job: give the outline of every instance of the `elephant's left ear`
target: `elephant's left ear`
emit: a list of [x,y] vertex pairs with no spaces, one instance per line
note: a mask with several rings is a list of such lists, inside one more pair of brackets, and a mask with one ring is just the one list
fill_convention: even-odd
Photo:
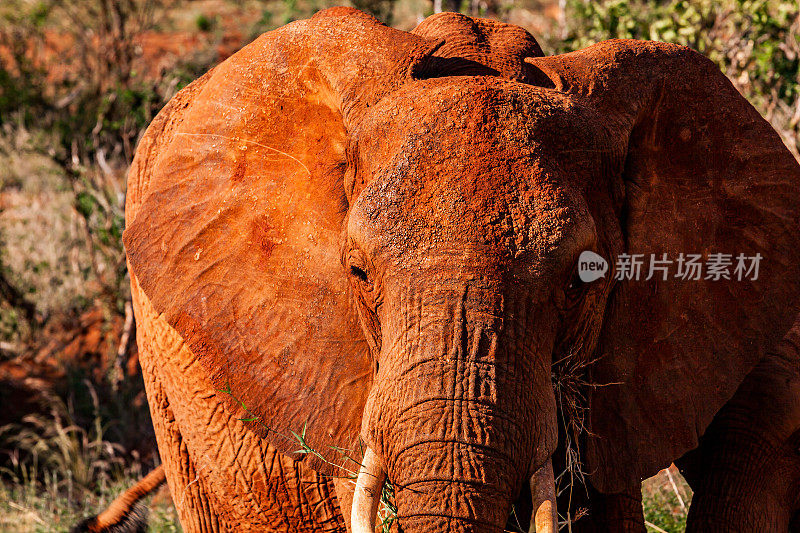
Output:
[[[669,462],[694,447],[718,410],[728,401],[758,360],[785,335],[793,323],[800,304],[800,168],[775,131],[737,91],[713,62],[685,47],[653,42],[612,40],[564,55],[527,60],[541,85],[567,94],[580,108],[593,110],[599,121],[584,125],[594,139],[608,139],[606,179],[618,182],[610,189],[625,192],[616,199],[626,254],[641,254],[647,266],[652,255],[674,261],[666,281],[658,271],[649,281],[645,269],[641,277],[617,282],[611,294],[591,378],[599,386],[591,397],[591,421],[587,470],[598,490],[615,493],[666,466]],[[702,254],[703,270],[698,280],[676,275],[681,254]],[[722,277],[707,269],[715,264]]]
[[[413,79],[415,70],[432,53],[436,43],[384,26],[372,17],[351,9],[335,8],[265,34],[214,69],[198,84],[194,84],[169,107],[169,125],[161,134],[148,132],[142,147],[157,145],[157,151],[139,147],[129,187],[143,200],[130,211],[124,239],[132,273],[155,308],[183,338],[221,391],[218,396],[282,452],[294,452],[301,446],[292,434],[304,435],[308,444],[332,462],[345,463],[343,455],[331,448],[352,449],[359,435],[363,407],[372,379],[372,365],[356,313],[352,309],[346,275],[340,260],[342,225],[348,206],[345,190],[347,127],[358,121],[362,111],[399,86]],[[312,466],[330,474],[343,475],[311,453]]]

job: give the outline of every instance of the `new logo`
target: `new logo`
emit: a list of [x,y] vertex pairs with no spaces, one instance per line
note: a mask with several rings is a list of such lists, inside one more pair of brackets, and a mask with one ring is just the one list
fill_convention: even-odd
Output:
[[604,277],[609,268],[607,261],[601,256],[591,251],[587,250],[580,254],[578,264],[578,277],[585,283],[590,283],[602,277]]

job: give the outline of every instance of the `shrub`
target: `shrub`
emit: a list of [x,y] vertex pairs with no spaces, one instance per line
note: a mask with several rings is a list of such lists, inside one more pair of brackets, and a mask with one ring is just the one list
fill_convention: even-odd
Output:
[[566,0],[566,27],[562,32],[549,38],[550,49],[557,52],[573,50],[604,39],[615,38],[649,39],[686,45],[702,53],[718,64],[720,68],[781,135],[797,158],[800,145],[797,126],[800,121],[800,4],[783,0],[671,0],[656,2],[641,0],[604,0],[598,1]]

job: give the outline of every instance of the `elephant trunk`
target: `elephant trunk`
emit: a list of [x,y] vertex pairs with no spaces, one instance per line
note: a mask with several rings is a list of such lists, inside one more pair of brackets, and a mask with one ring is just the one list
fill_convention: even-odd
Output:
[[[393,483],[400,531],[407,533],[431,531],[447,531],[455,533],[500,533],[507,524],[513,503],[528,478],[532,456],[531,439],[521,421],[514,420],[514,415],[484,402],[469,399],[431,398],[406,409],[401,417],[391,424],[393,430],[382,447],[388,476]],[[537,515],[538,531],[556,531],[552,527],[555,502],[552,468],[542,468],[543,474],[534,476],[534,509],[540,509]]]
[[[386,479],[386,473],[376,455],[371,449],[367,448],[358,475],[352,506],[351,529],[352,533],[375,533],[377,513]],[[530,479],[530,484],[534,513],[531,520],[529,533],[557,533],[556,489],[552,465],[552,461],[548,460]],[[438,527],[447,526],[448,530],[452,528],[455,518],[440,516]],[[460,530],[475,529],[471,526],[480,526],[467,519],[461,526]],[[424,526],[431,527],[429,518]]]
[[548,319],[534,313],[524,298],[502,297],[497,293],[470,288],[456,292],[456,297],[430,291],[397,305],[402,312],[386,314],[398,317],[398,323],[387,323],[379,372],[366,407],[362,432],[373,453],[377,454],[394,489],[399,529],[406,533],[433,531],[500,533],[506,527],[514,501],[534,470],[540,470],[535,479],[534,504],[544,531],[553,531],[555,504],[552,468],[539,469],[547,463],[556,444],[555,403],[551,381],[552,343],[542,339]]
[[[508,521],[513,501],[518,491],[515,481],[517,471],[506,459],[495,456],[484,446],[463,444],[444,440],[420,445],[407,455],[418,455],[418,457],[398,457],[390,471],[394,485],[399,524],[402,532],[409,533],[428,531],[447,531],[457,533],[500,533]],[[430,465],[420,464],[424,461]]]
[[[419,466],[411,468],[401,459],[391,468],[390,475],[394,481],[400,531],[407,533],[430,531],[447,531],[456,533],[499,533],[504,530],[510,518],[512,505],[519,491],[516,482],[525,468],[498,457],[492,458],[492,452],[480,445],[462,446],[452,442],[443,441],[420,446],[418,453],[434,463],[429,471]],[[552,464],[549,459],[530,479],[533,509],[530,531],[540,533],[557,533],[556,495]]]

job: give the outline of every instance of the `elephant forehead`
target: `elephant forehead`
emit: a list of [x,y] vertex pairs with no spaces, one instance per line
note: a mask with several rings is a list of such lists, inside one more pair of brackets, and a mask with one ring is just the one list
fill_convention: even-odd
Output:
[[567,239],[577,241],[575,232],[590,233],[592,228],[587,227],[588,210],[576,182],[549,155],[558,146],[543,139],[554,129],[564,132],[563,124],[558,124],[571,102],[521,84],[488,78],[475,77],[424,81],[405,88],[379,102],[364,119],[355,133],[359,156],[358,173],[366,185],[353,205],[348,230],[357,241],[380,248],[387,245],[404,250],[427,241],[497,245],[515,255],[526,252],[548,255]]
[[570,97],[561,93],[509,80],[487,76],[455,76],[410,82],[383,98],[367,111],[352,133],[360,143],[369,146],[370,152],[397,153],[401,147],[407,152],[416,152],[429,158],[443,152],[464,149],[484,151],[503,149],[525,150],[529,148],[531,137],[548,136],[543,127],[553,134],[569,128],[569,117],[573,116],[576,105]]

